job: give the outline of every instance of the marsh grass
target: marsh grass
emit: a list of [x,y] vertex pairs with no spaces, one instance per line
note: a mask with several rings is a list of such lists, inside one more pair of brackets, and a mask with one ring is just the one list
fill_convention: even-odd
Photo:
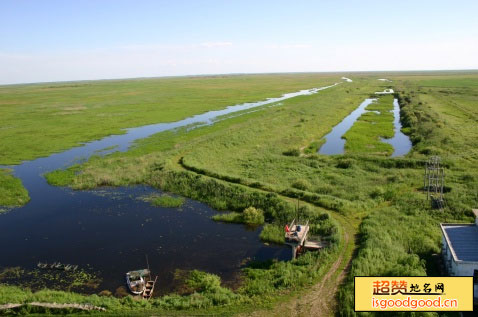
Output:
[[[283,240],[283,225],[297,216],[295,204],[297,198],[330,211],[330,219],[317,207],[303,213],[312,220],[311,230],[316,234],[327,236],[332,243],[330,249],[288,262],[255,263],[244,269],[244,285],[235,293],[244,295],[234,303],[263,303],[272,300],[283,290],[294,290],[315,281],[335,258],[342,241],[338,238],[342,228],[334,219],[341,219],[342,224],[359,223],[358,248],[345,284],[341,287],[339,301],[340,314],[353,316],[353,275],[391,276],[426,275],[432,266],[431,255],[440,250],[440,222],[472,222],[471,208],[476,206],[478,187],[475,183],[477,179],[478,144],[477,117],[478,75],[394,74],[385,77],[393,80],[395,90],[399,92],[402,121],[414,144],[412,151],[404,158],[387,158],[391,148],[380,148],[379,136],[389,137],[393,127],[392,101],[385,99],[369,108],[382,110],[380,115],[372,113],[361,120],[357,130],[350,137],[357,147],[343,156],[329,156],[310,154],[296,156],[297,151],[324,135],[373,91],[382,90],[376,78],[359,78],[346,86],[341,85],[315,95],[298,97],[283,102],[283,106],[265,109],[194,130],[160,133],[140,142],[130,151],[92,160],[83,165],[72,183],[81,188],[85,184],[92,187],[102,183],[97,173],[113,184],[145,183],[205,202],[217,209],[240,213],[249,206],[263,209],[267,223],[262,231],[267,240]],[[420,190],[423,178],[423,162],[432,154],[441,155],[446,171],[446,182],[449,189],[445,197],[448,207],[442,212],[433,211]],[[200,295],[183,297],[172,295],[156,306],[172,308],[212,307],[210,300]],[[283,155],[289,151],[295,155]],[[376,124],[384,126],[377,130]]]
[[219,213],[213,216],[212,217],[213,220],[218,221],[232,223],[242,223],[244,222],[243,218],[243,214],[239,212],[231,212],[227,213]]
[[69,186],[74,181],[76,176],[77,176],[80,169],[80,165],[75,165],[63,170],[55,170],[45,174],[45,177],[47,181],[50,185],[57,186]]
[[318,152],[320,148],[326,141],[326,140],[322,138],[318,141],[314,141],[312,142],[306,147],[303,150],[305,154],[314,154]]
[[264,217],[264,213],[261,209],[257,209],[251,206],[250,206],[243,211],[243,220],[245,224],[252,225],[259,225],[263,224],[265,219]]
[[[340,308],[339,314],[343,315],[354,316],[353,276],[412,276],[437,275],[436,262],[432,255],[440,252],[441,233],[439,227],[439,222],[472,222],[471,208],[476,204],[477,185],[473,183],[477,172],[471,167],[478,158],[475,151],[478,145],[476,129],[471,128],[476,124],[478,110],[476,106],[478,87],[478,78],[459,78],[455,76],[431,77],[426,76],[396,82],[403,125],[414,143],[413,156],[415,160],[388,160],[399,163],[390,168],[407,168],[424,161],[430,154],[441,154],[447,173],[447,184],[450,190],[445,196],[448,207],[443,211],[431,210],[429,204],[420,192],[406,190],[404,175],[389,176],[390,187],[378,187],[370,194],[378,199],[390,199],[393,204],[373,210],[364,220],[360,227],[360,235],[364,237],[351,267],[351,271],[339,294]],[[380,263],[371,259],[381,258]],[[417,179],[422,173],[414,173]],[[412,181],[409,186],[414,186]]]
[[0,126],[9,128],[0,129],[0,138],[2,142],[0,150],[0,164],[17,164],[24,160],[28,160],[70,148],[79,144],[113,134],[125,133],[120,129],[161,122],[172,122],[207,111],[221,109],[235,104],[262,100],[269,97],[278,97],[285,93],[328,85],[334,82],[335,78],[331,75],[315,74],[280,74],[274,75],[211,76],[122,80],[103,80],[74,84],[60,83],[56,85],[44,84],[0,86]]
[[101,282],[100,276],[98,272],[94,272],[90,270],[80,269],[72,271],[37,269],[29,269],[18,267],[7,267],[0,271],[0,283],[7,285],[13,285],[37,291],[47,288],[55,290],[79,291],[77,292],[89,291],[87,292],[95,291]]
[[277,244],[283,244],[285,243],[284,228],[276,224],[265,224],[260,234],[260,239],[265,242],[269,242]]
[[237,212],[221,213],[212,216],[212,220],[232,223],[243,223],[250,226],[256,226],[260,225],[264,223],[264,214],[261,209],[257,209],[251,206],[245,209],[242,213]]
[[[354,124],[345,134],[342,138],[346,139],[345,146],[346,153],[367,153],[378,154],[388,156],[393,153],[393,146],[382,141],[381,138],[392,138],[394,134],[393,122],[394,118],[393,113],[389,112],[393,109],[393,95],[388,95],[379,98],[376,102],[374,102],[367,106],[366,110],[371,111],[362,114]],[[379,113],[373,112],[378,111]]]
[[9,209],[7,208],[1,208],[2,206],[9,207],[20,206],[26,204],[30,199],[27,190],[23,187],[22,183],[19,179],[14,177],[9,170],[4,169],[0,169],[0,213]]
[[140,199],[148,202],[152,204],[150,205],[161,207],[175,208],[180,207],[184,204],[186,198],[182,197],[173,196],[166,194],[152,194],[150,195],[141,197]]
[[[0,140],[0,165],[18,164],[24,161],[50,155],[109,135],[126,133],[123,129],[149,124],[177,121],[193,115],[208,111],[221,109],[234,104],[263,100],[269,97],[277,97],[289,92],[329,85],[335,80],[332,75],[316,74],[279,74],[272,75],[212,76],[123,80],[106,80],[78,83],[41,84],[0,86]],[[0,173],[0,206],[17,206],[25,204],[29,198],[20,182],[16,181]],[[77,188],[86,188],[86,184],[99,183],[103,186],[118,185],[107,173],[75,181]],[[77,179],[66,170],[63,175],[52,173],[49,177],[49,182],[54,185],[63,186]],[[124,177],[123,183],[135,181],[130,177]]]

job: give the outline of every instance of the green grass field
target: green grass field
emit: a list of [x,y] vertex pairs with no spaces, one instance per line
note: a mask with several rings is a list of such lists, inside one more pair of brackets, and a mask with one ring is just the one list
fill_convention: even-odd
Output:
[[[478,172],[475,167],[478,160],[478,73],[429,72],[415,73],[368,73],[347,74],[354,81],[308,96],[303,96],[283,101],[281,106],[269,107],[189,131],[182,129],[160,133],[140,141],[128,152],[93,158],[84,164],[46,175],[51,184],[83,189],[106,185],[149,184],[174,193],[204,201],[216,209],[236,212],[217,220],[240,222],[241,211],[250,206],[263,209],[266,223],[262,236],[270,241],[276,241],[282,227],[291,217],[292,204],[298,197],[307,208],[314,232],[320,236],[334,236],[334,247],[317,257],[308,255],[295,261],[264,267],[259,266],[245,269],[246,282],[240,290],[233,292],[219,285],[216,278],[202,275],[196,276],[198,286],[193,297],[173,295],[161,299],[145,308],[155,311],[189,309],[202,305],[209,312],[236,312],[268,305],[287,291],[306,292],[308,286],[318,281],[341,253],[352,263],[344,284],[339,288],[339,314],[355,315],[353,307],[353,275],[370,275],[379,276],[436,275],[438,266],[436,253],[440,251],[440,222],[469,222],[473,220],[471,211],[478,198]],[[378,103],[370,106],[367,110],[378,110],[381,114],[367,113],[347,133],[346,154],[335,156],[317,155],[314,150],[322,142],[322,137],[372,93],[390,85],[396,90],[400,101],[403,129],[412,139],[414,146],[411,152],[404,158],[388,158],[392,147],[379,141],[379,137],[393,136],[392,97],[382,97]],[[420,188],[423,184],[423,162],[431,155],[440,155],[446,168],[447,208],[443,211],[432,210]],[[103,305],[113,309],[137,309],[139,304],[107,297]],[[345,245],[344,228],[351,237],[358,235],[358,240]],[[317,81],[323,83],[336,80],[325,76]],[[390,78],[392,83],[379,82],[377,78]],[[299,75],[298,81],[310,80],[307,75]],[[101,304],[102,298],[95,298],[95,303]]]
[[122,80],[22,85],[0,86],[0,165],[17,164],[24,160],[29,160],[73,147],[83,142],[97,139],[108,135],[123,133],[120,129],[155,123],[177,121],[193,115],[239,103],[262,100],[268,97],[277,97],[285,93],[332,84],[338,78],[316,74],[300,74],[298,75],[275,75],[220,76]]
[[[394,136],[393,125],[394,115],[389,111],[393,110],[393,96],[389,95],[381,97],[375,102],[367,106],[366,110],[370,111],[363,114],[353,126],[343,137],[346,139],[345,148],[346,153],[371,153],[389,156],[393,153],[393,147],[389,144],[382,142],[379,138],[390,138]],[[378,111],[379,113],[373,112]]]
[[[268,97],[278,97],[285,93],[333,84],[338,76],[314,74],[277,75],[215,76],[97,81],[0,86],[0,156],[0,165],[17,164],[25,160],[30,160],[74,147],[84,142],[95,140],[113,134],[124,133],[121,129],[155,123],[177,121],[193,115],[240,103],[263,100]],[[27,196],[19,200],[11,198],[24,194],[21,184],[10,177],[6,177],[0,174],[0,192],[6,194],[0,196],[0,206],[15,206],[28,201]]]
[[[22,184],[20,180],[11,175],[8,170],[0,169],[0,206],[8,206],[10,207],[23,205],[29,201],[29,197],[28,193]],[[0,213],[2,210],[0,207]]]

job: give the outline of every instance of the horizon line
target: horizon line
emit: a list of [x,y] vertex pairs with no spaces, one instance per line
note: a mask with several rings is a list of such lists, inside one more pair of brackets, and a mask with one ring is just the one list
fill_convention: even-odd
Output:
[[116,81],[129,80],[152,79],[170,78],[193,77],[233,76],[256,75],[268,75],[291,74],[339,74],[362,73],[410,73],[417,72],[415,73],[424,72],[478,72],[478,68],[469,68],[465,69],[433,69],[411,70],[370,70],[348,71],[312,71],[308,72],[304,71],[290,72],[271,72],[257,73],[253,72],[249,73],[208,73],[198,74],[176,75],[133,77],[102,78],[92,79],[78,79],[66,80],[50,81],[28,82],[5,84],[0,84],[0,87],[8,86],[35,85],[58,83],[90,82],[97,81]]

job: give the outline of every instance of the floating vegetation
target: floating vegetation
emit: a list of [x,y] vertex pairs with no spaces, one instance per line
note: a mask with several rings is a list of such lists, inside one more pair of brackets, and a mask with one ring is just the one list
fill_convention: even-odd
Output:
[[243,215],[244,223],[251,225],[259,225],[264,223],[264,213],[261,209],[257,209],[253,207],[248,207],[243,211]]
[[5,212],[7,212],[13,208],[8,208],[1,206],[0,207],[0,213]]
[[284,232],[283,228],[275,224],[266,224],[260,234],[260,239],[265,242],[271,242],[277,244],[284,244]]
[[75,271],[78,269],[78,265],[66,264],[64,264],[60,262],[55,262],[51,264],[39,262],[37,265],[38,268],[45,269],[55,269],[69,271]]
[[125,197],[124,193],[121,192],[116,190],[106,189],[96,189],[87,191],[99,197],[104,197],[108,198],[112,200],[120,200],[125,198]]
[[186,198],[182,197],[177,197],[165,194],[153,194],[149,195],[140,197],[141,200],[151,203],[151,205],[161,207],[167,207],[171,208],[180,207],[184,204]]
[[14,278],[18,278],[23,275],[23,271],[24,272],[20,267],[10,267],[3,269],[0,273],[0,282],[2,282],[5,280]]
[[238,212],[222,213],[217,214],[212,217],[213,220],[217,221],[233,223],[244,223],[248,225],[255,226],[260,225],[264,223],[264,213],[261,209],[257,209],[253,207],[248,207],[241,213]]
[[219,213],[213,216],[212,217],[213,220],[218,221],[232,223],[243,223],[243,217],[242,213],[236,212],[231,212],[229,213]]
[[120,147],[117,145],[114,145],[101,149],[94,151],[95,154],[100,155],[109,154],[107,153],[114,151],[112,150],[116,150]]
[[[19,267],[7,267],[0,270],[0,283],[8,285],[12,285],[33,290],[40,290],[46,288],[57,290],[81,292],[90,293],[98,288],[102,280],[99,276],[99,273],[93,272],[89,269],[78,268],[74,270],[72,265],[70,270],[66,270],[66,265],[62,265],[61,269],[52,266],[52,264],[49,264],[49,269],[41,268],[30,269]],[[40,263],[42,266],[46,263]],[[53,263],[56,265],[59,263]]]

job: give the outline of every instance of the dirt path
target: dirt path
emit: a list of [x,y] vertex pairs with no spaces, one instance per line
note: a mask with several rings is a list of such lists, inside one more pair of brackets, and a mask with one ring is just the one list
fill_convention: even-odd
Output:
[[93,310],[102,311],[106,311],[106,309],[105,308],[92,305],[88,304],[80,304],[72,303],[68,304],[64,303],[49,303],[35,302],[31,302],[29,303],[0,305],[0,310],[5,310],[14,309],[23,306],[29,305],[33,306],[49,308],[54,309],[61,309],[70,308],[88,311]]
[[[294,298],[289,305],[296,308],[294,316],[330,316],[334,314],[336,305],[336,295],[338,287],[346,276],[346,270],[338,271],[339,269],[343,267],[344,261],[348,261],[345,267],[346,269],[351,259],[345,259],[344,251],[330,269],[328,273],[323,277],[322,281],[313,286],[304,296]],[[345,244],[348,245],[350,237],[348,233],[344,233],[344,238]]]
[[[345,222],[346,220],[340,217],[340,219],[336,218],[341,224],[344,231],[343,239],[345,244],[342,252],[336,261],[332,265],[329,270],[318,283],[314,285],[309,289],[299,294],[292,297],[286,302],[280,303],[270,310],[260,310],[250,313],[243,314],[240,316],[250,316],[254,317],[267,316],[332,316],[335,314],[337,305],[336,296],[338,288],[346,276],[352,259],[352,253],[349,248],[355,246],[353,239],[355,231],[349,224]],[[353,246],[349,245],[353,242]]]

